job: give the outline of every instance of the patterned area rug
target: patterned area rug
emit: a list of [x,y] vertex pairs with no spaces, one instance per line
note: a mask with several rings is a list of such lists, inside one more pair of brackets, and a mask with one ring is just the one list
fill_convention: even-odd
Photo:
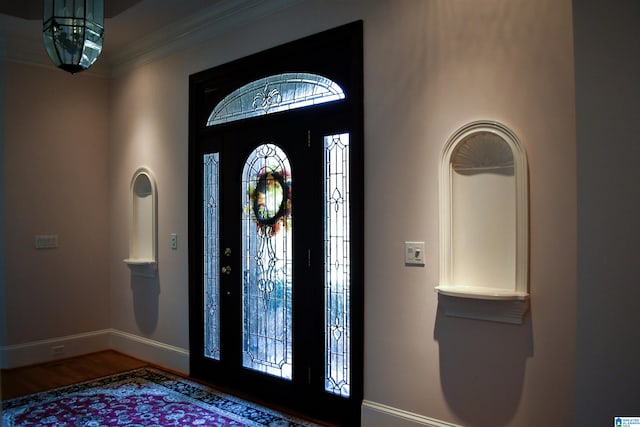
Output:
[[249,427],[276,426],[318,426],[311,423],[237,399],[200,384],[152,368],[143,368],[129,372],[2,402],[2,427],[107,427],[119,426],[136,427],[197,426],[210,427],[245,426]]

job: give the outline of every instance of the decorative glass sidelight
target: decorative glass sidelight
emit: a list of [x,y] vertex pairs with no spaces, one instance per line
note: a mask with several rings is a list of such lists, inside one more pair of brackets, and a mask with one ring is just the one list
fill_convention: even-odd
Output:
[[350,150],[348,133],[324,136],[325,168],[324,184],[325,204],[324,235],[325,245],[325,369],[325,391],[345,397],[350,396],[351,376],[351,361],[350,286],[351,267],[350,254],[350,215],[349,160]]
[[219,260],[220,256],[219,245],[219,153],[212,153],[203,155],[204,180],[203,184],[204,232],[203,246],[204,260],[204,308],[205,312],[204,319],[204,349],[205,357],[220,361],[220,318],[219,314],[220,278]]
[[243,168],[242,185],[243,209],[242,213],[243,329],[243,367],[291,380],[292,376],[292,269],[293,261],[291,199],[291,168],[288,158],[280,148],[273,144],[262,144],[249,155]]

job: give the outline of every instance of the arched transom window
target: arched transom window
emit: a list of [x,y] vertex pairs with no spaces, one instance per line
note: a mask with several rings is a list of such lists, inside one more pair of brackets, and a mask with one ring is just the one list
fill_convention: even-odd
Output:
[[219,124],[277,112],[289,110],[340,100],[346,98],[343,89],[333,81],[320,75],[308,73],[282,73],[253,81],[235,90],[219,102],[210,115],[206,126],[211,126]]

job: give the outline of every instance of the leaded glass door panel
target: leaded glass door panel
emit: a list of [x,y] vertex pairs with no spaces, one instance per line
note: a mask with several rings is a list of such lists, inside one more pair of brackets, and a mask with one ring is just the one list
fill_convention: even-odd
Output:
[[[311,152],[308,142],[308,129],[268,125],[248,127],[236,125],[215,132],[203,142],[204,149],[201,158],[202,265],[203,289],[203,352],[212,369],[231,380],[253,385],[292,389],[310,377],[310,364],[304,336],[323,309],[320,305],[314,309],[308,306],[312,293],[323,287],[320,274],[313,280],[311,273],[314,269],[321,273],[320,265],[312,267],[310,261],[311,248],[321,242],[321,228],[311,232],[311,223],[322,224],[323,218],[321,201],[322,180],[312,179]],[[316,161],[316,172],[322,173],[322,162]]]
[[241,245],[242,269],[242,366],[288,380],[292,379],[293,343],[293,260],[294,256],[292,244],[294,229],[292,214],[292,176],[290,162],[283,150],[276,144],[265,143],[258,146],[250,153],[243,166],[241,186],[242,208],[242,241]]
[[[288,380],[292,379],[293,305],[293,253],[292,182],[291,167],[288,157],[278,145],[271,143],[262,143],[250,152],[238,177],[239,189],[233,180],[227,185],[226,192],[240,191],[241,214],[239,218],[231,218],[224,221],[240,221],[241,227],[239,259],[241,267],[240,284],[228,283],[238,279],[232,274],[232,246],[236,237],[228,232],[224,238],[228,244],[221,255],[219,242],[222,219],[219,207],[222,200],[234,200],[234,197],[222,197],[219,188],[220,177],[219,173],[220,157],[218,153],[203,154],[204,182],[204,201],[205,301],[204,312],[205,328],[205,357],[220,361],[220,342],[221,334],[219,313],[221,308],[220,287],[223,281],[227,282],[227,296],[231,296],[236,288],[240,290],[242,305],[242,366]],[[237,229],[230,224],[225,229]]]

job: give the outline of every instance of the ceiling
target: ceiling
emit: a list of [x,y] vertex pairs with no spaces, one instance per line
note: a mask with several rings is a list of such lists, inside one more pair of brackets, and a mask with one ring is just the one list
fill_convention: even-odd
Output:
[[[164,28],[175,22],[189,18],[204,10],[230,0],[105,0],[105,29],[104,54],[110,51],[115,51]],[[24,27],[32,32],[32,28],[36,26],[41,27],[43,0],[0,0],[0,19],[4,15],[26,21]],[[36,37],[41,37],[39,31]]]
[[[16,1],[4,0],[0,2],[0,13],[24,19],[41,19],[43,2],[42,0],[28,0]],[[141,0],[107,0],[105,3],[105,18],[112,18],[140,1]]]

